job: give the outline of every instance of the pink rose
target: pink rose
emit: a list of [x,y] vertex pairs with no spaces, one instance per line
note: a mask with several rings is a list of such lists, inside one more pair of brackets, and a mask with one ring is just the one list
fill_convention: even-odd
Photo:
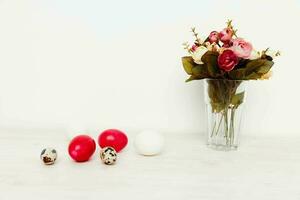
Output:
[[229,43],[227,42],[231,41],[233,34],[233,30],[229,28],[224,28],[219,34],[219,39],[224,43]]
[[230,71],[236,66],[238,62],[238,58],[232,50],[228,49],[225,50],[221,53],[218,58],[218,62],[219,68],[225,71]]
[[219,39],[219,33],[216,31],[212,31],[209,36],[209,42],[211,43],[215,43],[213,42],[217,43]]
[[247,42],[241,38],[237,38],[232,41],[233,43],[231,48],[230,46],[230,48],[237,56],[241,58],[248,59],[251,55],[252,50],[253,48],[251,44],[252,43]]

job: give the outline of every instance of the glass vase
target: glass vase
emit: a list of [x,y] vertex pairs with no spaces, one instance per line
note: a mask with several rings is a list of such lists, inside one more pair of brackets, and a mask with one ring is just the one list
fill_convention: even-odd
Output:
[[245,88],[246,81],[238,80],[216,79],[205,79],[204,82],[205,102],[206,106],[207,122],[207,142],[208,146],[212,148],[217,150],[221,150],[225,151],[237,149],[239,141],[239,137],[241,129],[242,123],[243,110],[245,98],[246,93]]

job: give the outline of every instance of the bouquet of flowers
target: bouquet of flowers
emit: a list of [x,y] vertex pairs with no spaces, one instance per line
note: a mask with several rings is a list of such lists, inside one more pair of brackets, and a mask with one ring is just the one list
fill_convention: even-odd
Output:
[[[244,101],[245,91],[239,88],[245,80],[249,80],[268,79],[272,74],[271,69],[274,63],[273,59],[281,53],[272,51],[268,48],[262,51],[256,51],[253,47],[251,43],[242,38],[237,36],[237,31],[233,26],[231,20],[228,20],[226,28],[219,32],[213,30],[205,40],[200,39],[199,34],[192,27],[192,32],[195,38],[194,44],[190,45],[187,43],[182,44],[189,54],[189,56],[182,57],[182,63],[185,71],[190,77],[185,81],[188,82],[193,80],[206,79],[206,89],[208,102],[211,109],[211,113],[216,115],[213,120],[208,120],[211,125],[209,129],[210,137],[218,136],[220,130],[224,135],[225,143],[221,145],[236,145],[234,136],[235,122],[235,113],[237,109]],[[223,143],[217,138],[210,139],[216,139],[215,143]]]

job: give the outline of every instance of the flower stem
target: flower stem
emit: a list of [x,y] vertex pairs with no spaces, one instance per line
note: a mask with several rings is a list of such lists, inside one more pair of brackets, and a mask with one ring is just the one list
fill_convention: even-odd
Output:
[[224,136],[226,140],[226,145],[230,144],[229,143],[229,138],[228,129],[229,131],[228,122],[228,109],[227,107],[224,111],[224,116],[225,124],[224,122],[225,127],[223,128],[225,128],[225,132]]
[[213,129],[211,133],[210,137],[212,137],[215,131],[216,125],[216,120],[214,120],[214,124]]
[[235,110],[234,107],[231,111],[231,121],[230,136],[230,144],[233,145],[234,141],[235,134],[234,129],[234,122]]
[[[219,122],[218,127],[215,133],[216,137],[217,136],[221,125],[223,120],[224,115],[222,113],[221,118]],[[214,132],[213,130],[212,134],[212,136]]]

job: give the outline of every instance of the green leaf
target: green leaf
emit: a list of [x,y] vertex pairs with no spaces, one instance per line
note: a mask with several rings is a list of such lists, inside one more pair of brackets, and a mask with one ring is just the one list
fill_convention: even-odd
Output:
[[245,68],[246,64],[250,61],[252,60],[240,58],[239,62],[238,63],[234,68],[234,70],[237,69]]
[[262,75],[269,72],[274,63],[271,61],[266,59],[258,58],[260,59],[251,60],[247,60],[247,62],[245,62],[245,66],[239,66],[240,68],[232,70],[228,74],[231,79],[238,80],[255,80],[261,78]]
[[240,68],[242,69],[233,70],[228,73],[229,77],[232,79],[237,80],[241,80],[245,79],[245,70],[244,68]]
[[201,64],[202,65],[197,65],[192,68],[192,75],[198,77],[207,78],[208,76],[208,74],[207,69],[205,65]]
[[257,59],[249,61],[246,65],[245,70],[245,79],[257,79],[259,78],[266,73],[270,72],[269,71],[272,67],[274,63],[275,62],[265,59],[260,59],[262,58],[258,59]]
[[188,82],[193,80],[197,80],[201,79],[206,78],[208,77],[208,73],[205,65],[201,65],[194,63],[194,62],[192,57],[183,57],[182,60],[183,65],[186,72],[190,75],[192,75],[185,81]]
[[219,54],[218,52],[208,51],[202,56],[201,61],[207,66],[207,70],[209,75],[214,78],[218,77],[220,74],[220,70],[218,66],[218,62],[217,61]]
[[185,80],[185,82],[189,82],[194,80],[198,80],[197,79],[195,76],[191,75],[188,79]]
[[247,76],[247,80],[256,80],[260,78],[261,78],[262,75],[260,74],[256,74],[258,73],[255,72],[251,73],[251,74]]
[[257,71],[257,73],[262,74],[268,73],[271,68],[273,64],[273,61],[272,64],[270,63],[267,65],[261,66]]
[[199,76],[193,75],[192,75],[184,82],[189,82],[193,80],[200,80],[205,78],[208,76],[202,75],[197,75]]
[[185,82],[189,82],[196,79],[193,78],[193,76],[190,76],[189,78],[185,80]]
[[192,75],[192,69],[196,64],[191,56],[185,56],[187,57],[182,57],[182,62],[184,69],[185,70],[187,74]]
[[203,71],[203,66],[199,65],[198,65],[192,68],[192,74],[195,76],[201,75],[202,74],[204,70]]
[[227,109],[225,108],[232,107],[237,108],[239,105],[243,103],[244,99],[244,92],[236,93],[237,89],[241,83],[241,81],[228,81],[224,79],[209,79],[211,80],[206,80],[208,84],[207,90],[211,106],[212,106],[214,112],[222,112],[220,111]]
[[231,101],[231,105],[232,103],[235,107],[236,108],[241,104],[243,103],[245,93],[243,92],[236,94],[232,97]]
[[210,102],[212,107],[213,112],[219,113],[219,112],[223,111],[226,106],[227,105],[225,105],[221,103]]

